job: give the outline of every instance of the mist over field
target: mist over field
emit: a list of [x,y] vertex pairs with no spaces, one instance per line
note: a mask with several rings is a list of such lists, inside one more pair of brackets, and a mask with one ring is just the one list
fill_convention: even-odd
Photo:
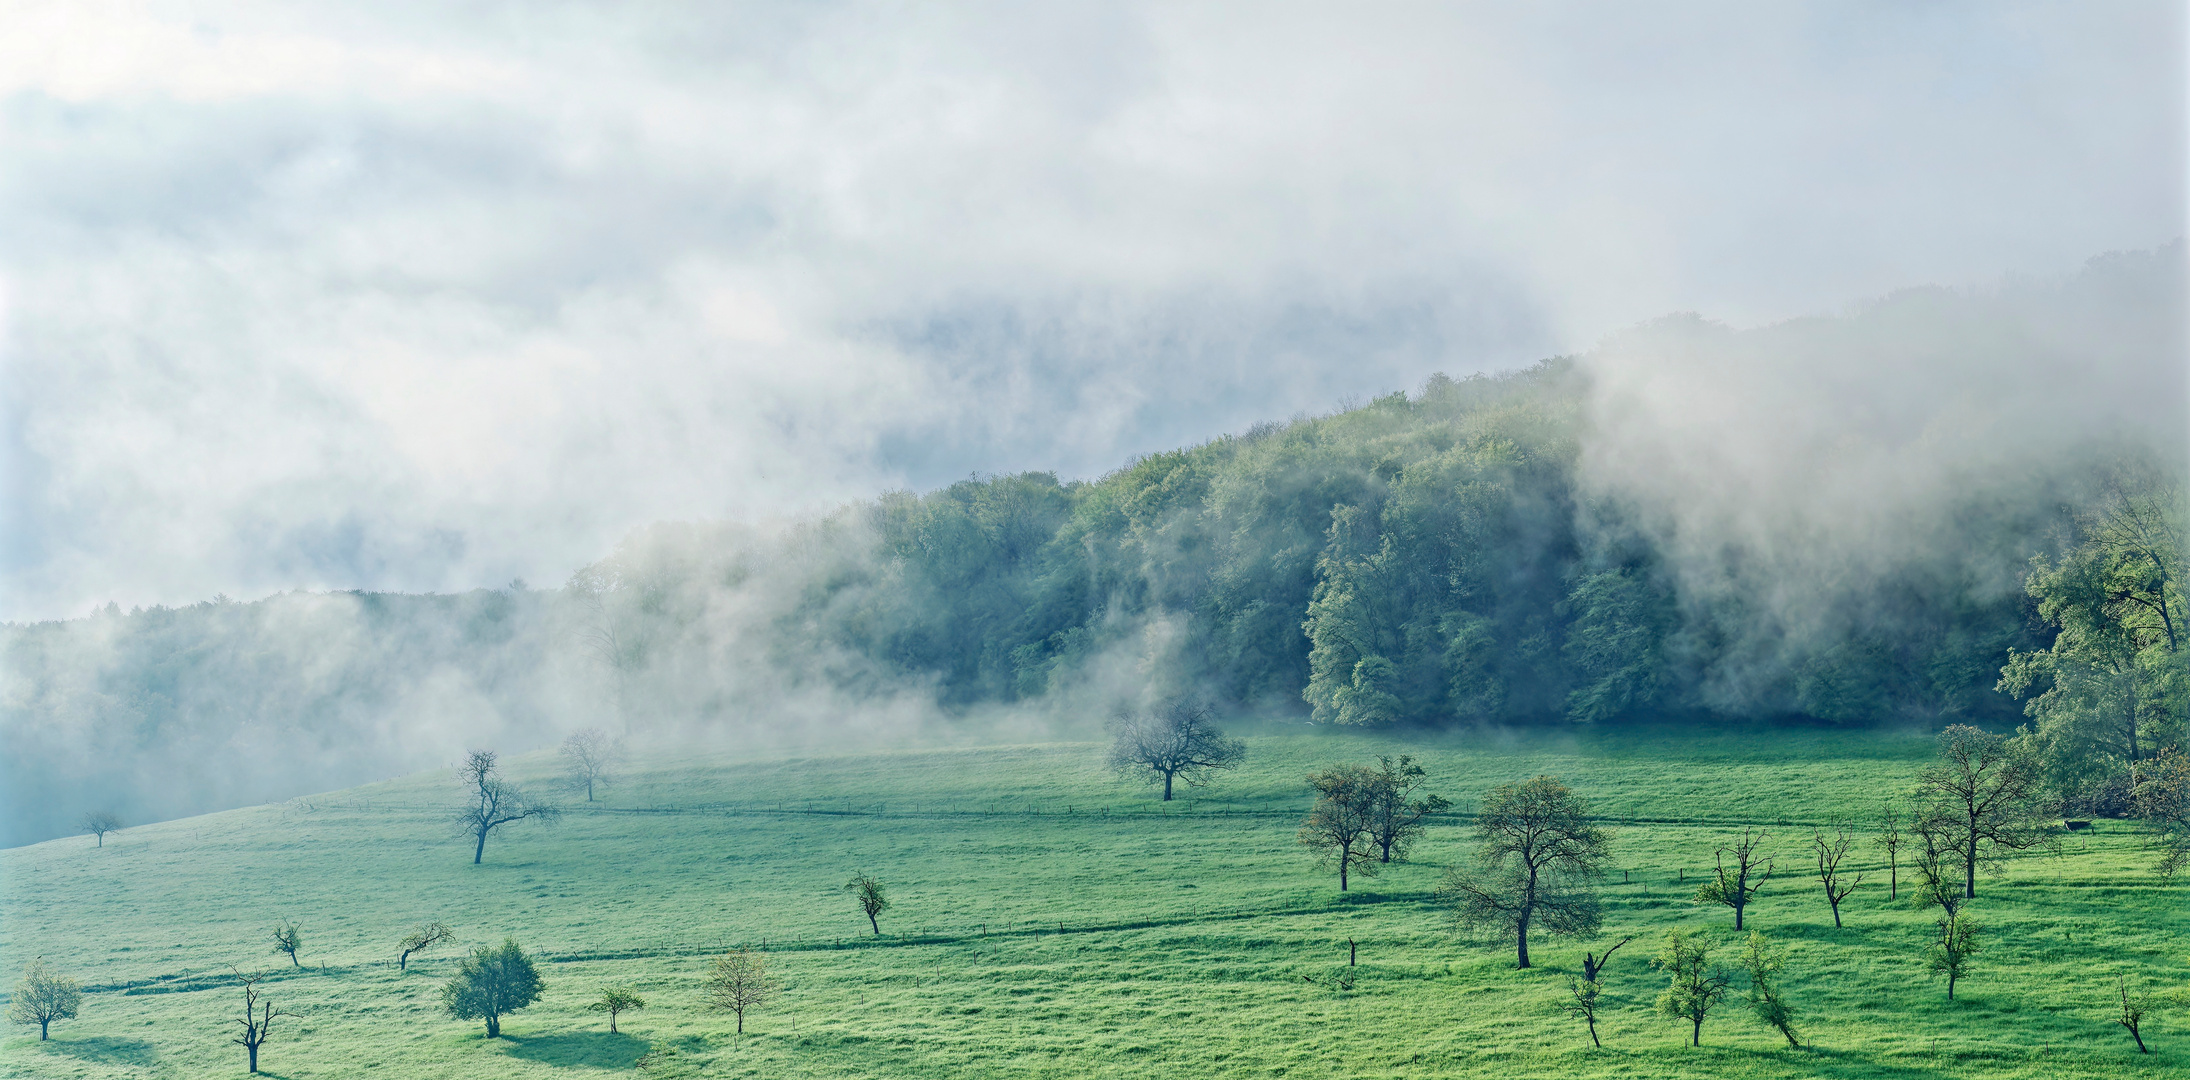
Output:
[[1854,14],[1835,7],[1389,9],[1372,16],[1163,5],[1071,14],[995,5],[903,12],[856,6],[606,9],[246,4],[29,6],[1,48],[0,368],[7,512],[0,527],[5,843],[55,836],[92,805],[151,820],[448,765],[468,747],[541,748],[578,726],[780,744],[1090,730],[1125,697],[1197,692],[1238,713],[1439,727],[1764,716],[1859,724],[2018,715],[1993,685],[2008,649],[2034,647],[2022,574],[2121,467],[2180,476],[2186,454],[2180,94],[2180,11],[2154,4],[2093,20],[2067,8],[1960,6]]

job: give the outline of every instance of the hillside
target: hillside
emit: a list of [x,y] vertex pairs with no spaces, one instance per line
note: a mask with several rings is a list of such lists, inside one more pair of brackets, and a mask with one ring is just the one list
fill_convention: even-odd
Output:
[[[683,749],[647,756],[594,807],[573,803],[560,827],[514,827],[493,840],[480,867],[446,823],[457,801],[446,771],[125,831],[98,848],[81,836],[0,852],[0,970],[17,971],[35,954],[88,984],[81,1019],[0,1044],[0,1075],[48,1078],[190,1077],[243,1072],[225,1018],[241,1000],[226,970],[265,971],[284,1010],[261,1064],[276,1076],[549,1077],[629,1071],[652,1049],[647,1076],[1579,1076],[2116,1077],[2190,1074],[2190,1015],[2149,1020],[2145,1056],[2111,1022],[2117,973],[2182,986],[2190,908],[2157,880],[2131,823],[2107,822],[2074,837],[2064,857],[2021,856],[1972,903],[1990,933],[1954,1004],[1922,967],[1930,915],[1866,883],[1837,931],[1804,865],[1808,826],[1838,814],[1867,818],[1912,778],[1931,748],[1923,734],[1819,730],[1703,736],[1664,729],[1416,738],[1277,723],[1250,729],[1247,767],[1170,805],[1098,768],[1098,746],[1060,743],[750,760]],[[1484,789],[1542,771],[1564,776],[1618,830],[1603,944],[1640,933],[1612,962],[1602,1051],[1557,1006],[1584,944],[1540,941],[1538,968],[1517,972],[1506,950],[1456,938],[1430,896],[1443,866],[1466,857],[1465,813]],[[1731,1002],[1707,1024],[1703,1049],[1648,1005],[1664,982],[1645,962],[1665,928],[1698,925],[1731,939],[1725,910],[1688,901],[1712,852],[1744,823],[1767,826],[1783,866],[1751,912],[1753,925],[1794,946],[1787,990],[1813,1049],[1795,1053]],[[1456,808],[1405,863],[1343,895],[1294,839],[1312,766],[1396,751],[1418,754]],[[439,1014],[437,992],[459,952],[447,947],[396,971],[392,945],[412,924],[446,919],[466,946],[513,937],[546,961],[544,1000],[507,1020],[505,1041]],[[767,949],[787,992],[734,1036],[729,1018],[702,1011],[700,986],[711,954],[742,943]],[[606,981],[631,983],[649,1000],[613,1037],[583,1003]],[[840,884],[861,869],[887,882],[894,904],[874,938]],[[267,930],[284,918],[304,926],[303,969],[267,952]],[[1340,989],[1348,938],[1361,948],[1353,989]],[[551,761],[516,762],[518,779],[547,783]]]

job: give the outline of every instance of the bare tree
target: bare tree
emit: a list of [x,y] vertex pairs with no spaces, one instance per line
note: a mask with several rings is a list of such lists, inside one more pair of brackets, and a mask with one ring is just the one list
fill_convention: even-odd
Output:
[[1842,927],[1840,904],[1865,879],[1862,873],[1850,874],[1843,865],[1854,843],[1853,833],[1844,821],[1836,820],[1830,826],[1830,834],[1823,827],[1814,832],[1813,845],[1818,877],[1831,907],[1836,928]]
[[1638,935],[1630,934],[1606,949],[1603,955],[1599,956],[1592,952],[1586,952],[1583,962],[1584,972],[1583,978],[1587,981],[1595,982],[1600,980],[1601,975],[1613,954],[1621,947],[1633,940]]
[[1585,1020],[1594,1047],[1602,1047],[1595,1024],[1602,995],[1602,985],[1595,980],[1569,976],[1567,980],[1571,999],[1561,1002],[1562,1007],[1569,1015]]
[[79,826],[85,833],[93,835],[97,838],[97,846],[103,848],[103,839],[106,834],[123,831],[123,824],[115,814],[105,811],[96,811],[84,815],[79,822]]
[[645,1000],[629,988],[616,986],[603,986],[598,998],[587,1006],[588,1011],[608,1013],[611,1034],[618,1033],[617,1018],[621,1012],[641,1010],[646,1006]]
[[742,1034],[746,1013],[764,1007],[780,993],[780,986],[769,972],[766,954],[747,949],[738,949],[714,960],[707,988],[710,1007],[718,1011],[729,1011],[736,1014],[738,1032]]
[[47,1041],[49,1025],[54,1021],[77,1018],[81,1002],[80,986],[76,980],[55,974],[41,957],[35,958],[23,977],[12,990],[9,1001],[8,1014],[11,1022],[22,1024],[37,1024],[40,1029],[40,1040]]
[[286,954],[292,961],[293,967],[301,968],[297,955],[301,945],[301,927],[291,921],[285,920],[270,931],[273,944],[272,952]]
[[399,970],[407,971],[407,962],[410,955],[420,953],[437,945],[454,939],[454,930],[437,920],[422,925],[403,938],[399,945]]
[[1424,833],[1426,818],[1450,808],[1450,801],[1431,793],[1419,799],[1410,798],[1426,778],[1425,770],[1408,755],[1401,755],[1396,761],[1388,756],[1379,756],[1370,827],[1370,839],[1377,846],[1381,862],[1404,861],[1408,847]]
[[2141,1036],[2141,1023],[2151,1013],[2169,1007],[2190,1004],[2190,993],[2179,991],[2163,994],[2143,991],[2133,994],[2127,990],[2126,976],[2118,976],[2120,1012],[2114,1022],[2130,1033],[2141,1053],[2151,1053]]
[[2053,838],[2045,825],[2042,773],[2036,760],[2003,737],[1966,725],[1951,725],[1938,734],[1938,759],[1919,774],[1919,789],[1930,799],[1919,815],[1952,832],[1960,855],[1965,898],[1975,898],[1975,879],[1980,862],[1998,862],[2007,852],[2045,845]]
[[485,842],[492,831],[501,826],[529,819],[550,823],[560,818],[560,809],[552,804],[533,800],[500,777],[496,753],[490,750],[473,750],[459,771],[460,781],[470,798],[470,803],[456,820],[466,834],[475,840],[475,866],[482,861]]
[[862,911],[869,919],[874,935],[879,936],[878,916],[892,905],[887,898],[882,883],[864,872],[856,875],[843,886],[843,891],[854,895]]
[[561,744],[559,751],[566,761],[573,784],[584,788],[588,802],[596,801],[595,788],[609,781],[612,767],[622,758],[621,744],[599,728],[585,728],[572,733]]
[[1786,946],[1773,944],[1763,933],[1752,931],[1747,938],[1741,962],[1749,977],[1747,1000],[1753,1014],[1763,1023],[1779,1032],[1793,1049],[1802,1049],[1791,1008],[1787,1005],[1777,980],[1786,967],[1787,951]]
[[1722,847],[1717,851],[1715,876],[1700,887],[1695,897],[1698,902],[1713,902],[1727,906],[1734,911],[1734,929],[1738,932],[1744,929],[1744,911],[1773,873],[1774,865],[1770,858],[1759,853],[1759,848],[1768,835],[1764,831],[1745,828],[1731,849],[1737,859],[1731,871],[1724,861],[1729,848]]
[[248,1071],[254,1074],[258,1072],[259,1048],[269,1039],[272,1020],[278,1017],[292,1015],[277,1008],[256,989],[256,983],[264,979],[263,975],[244,976],[232,967],[232,971],[241,982],[244,990],[245,1004],[242,1017],[235,1020],[242,1028],[242,1032],[231,1040],[236,1044],[245,1046],[248,1057]]
[[1319,852],[1324,867],[1337,867],[1341,891],[1348,890],[1351,873],[1372,878],[1377,872],[1374,845],[1370,838],[1373,821],[1377,782],[1374,771],[1362,766],[1336,765],[1310,775],[1306,780],[1317,793],[1317,800],[1298,831],[1298,842]]
[[1898,900],[1898,857],[1905,840],[1903,829],[1905,820],[1903,812],[1890,803],[1881,814],[1878,835],[1874,841],[1886,854],[1889,864],[1889,901]]
[[1484,798],[1475,823],[1478,869],[1449,868],[1437,895],[1453,908],[1456,922],[1472,932],[1490,932],[1517,945],[1517,967],[1529,968],[1528,938],[1532,931],[1586,937],[1595,936],[1601,925],[1601,905],[1594,886],[1610,853],[1612,833],[1589,822],[1586,803],[1555,778],[1540,775],[1524,783],[1501,785]]
[[1172,800],[1174,779],[1195,787],[1207,783],[1215,772],[1235,769],[1246,756],[1243,742],[1227,738],[1212,723],[1214,711],[1208,704],[1184,697],[1167,700],[1148,713],[1122,712],[1113,718],[1109,726],[1114,741],[1107,759],[1111,768],[1125,774],[1162,782],[1164,802]]
[[1653,960],[1653,966],[1669,974],[1669,986],[1656,1000],[1656,1009],[1663,1015],[1692,1022],[1692,1046],[1700,1046],[1700,1032],[1709,1012],[1724,999],[1732,983],[1732,974],[1722,966],[1709,964],[1710,938],[1702,931],[1673,930],[1668,932],[1664,946]]

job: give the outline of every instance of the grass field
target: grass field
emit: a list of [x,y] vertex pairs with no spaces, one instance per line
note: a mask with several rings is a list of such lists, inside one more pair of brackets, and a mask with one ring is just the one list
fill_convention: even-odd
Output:
[[[262,972],[284,1010],[260,1063],[272,1077],[581,1077],[638,1070],[649,1076],[2056,1077],[2190,1076],[2190,1012],[2155,1017],[2144,1056],[2112,1022],[2116,975],[2190,985],[2190,892],[2162,887],[2129,825],[2107,822],[2070,840],[2065,857],[2023,857],[1979,889],[1989,940],[1953,1004],[1920,958],[1930,916],[1868,883],[1846,903],[1848,927],[1837,930],[1807,864],[1808,826],[1835,814],[1869,814],[1911,780],[1930,750],[1923,736],[1868,733],[1626,733],[1434,740],[1276,726],[1250,730],[1248,766],[1169,805],[1099,769],[1100,747],[1070,742],[739,762],[686,752],[635,761],[601,805],[575,804],[560,826],[515,826],[490,841],[482,867],[446,824],[459,800],[447,772],[168,823],[0,852],[0,969],[9,985],[34,954],[87,985],[82,1014],[43,1043],[26,1027],[0,1042],[0,1076],[195,1077],[243,1074],[231,965]],[[1294,839],[1312,766],[1413,752],[1463,812],[1490,785],[1544,772],[1564,777],[1618,832],[1606,931],[1643,934],[1612,962],[1603,1050],[1556,1007],[1585,944],[1540,940],[1534,970],[1515,971],[1509,950],[1455,938],[1431,897],[1442,868],[1468,854],[1463,816],[1434,827],[1413,858],[1343,895]],[[1649,1008],[1663,981],[1645,963],[1666,928],[1712,927],[1732,954],[1730,914],[1688,902],[1714,848],[1745,823],[1768,825],[1783,868],[1751,912],[1752,925],[1793,944],[1788,990],[1813,1049],[1794,1051],[1730,1000],[1689,1048],[1686,1025]],[[505,1021],[503,1040],[439,1013],[438,992],[461,950],[445,949],[396,971],[393,944],[411,924],[447,920],[467,945],[514,937],[545,962],[546,997]],[[768,948],[787,990],[740,1035],[700,1004],[709,956],[739,944]],[[606,982],[633,984],[650,1002],[614,1035],[582,1005]],[[862,869],[888,883],[894,903],[876,939],[839,885]],[[268,929],[285,917],[304,925],[303,969],[269,952]],[[512,761],[515,779],[545,783],[552,758]],[[1349,938],[1360,944],[1352,989],[1341,987]]]

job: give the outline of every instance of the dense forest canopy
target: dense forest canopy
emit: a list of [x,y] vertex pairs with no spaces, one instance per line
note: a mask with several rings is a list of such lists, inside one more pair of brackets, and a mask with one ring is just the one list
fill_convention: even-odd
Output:
[[2184,720],[2181,406],[2075,415],[2077,397],[2000,384],[2088,376],[2071,330],[2140,358],[2139,377],[2181,356],[2180,293],[2180,250],[2097,265],[2071,282],[1982,297],[1935,291],[1896,296],[1850,316],[1737,332],[1685,317],[1642,329],[1593,353],[1494,376],[1432,377],[1418,390],[1145,457],[1093,482],[1034,472],[971,478],[934,492],[897,492],[777,531],[730,524],[657,524],[551,591],[512,587],[457,596],[302,593],[4,628],[7,843],[58,834],[94,799],[142,820],[293,793],[455,759],[467,744],[542,745],[565,727],[597,723],[639,734],[947,718],[991,711],[1087,720],[1136,697],[1198,694],[1228,709],[1353,725],[1708,723],[1730,718],[1857,724],[2033,723],[2078,762],[2062,782],[2098,785],[2177,736]]

